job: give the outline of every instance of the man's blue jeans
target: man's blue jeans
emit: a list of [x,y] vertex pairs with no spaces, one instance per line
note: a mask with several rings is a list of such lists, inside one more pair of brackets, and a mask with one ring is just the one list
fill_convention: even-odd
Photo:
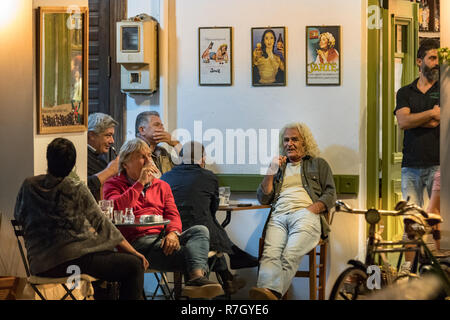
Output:
[[163,252],[161,245],[162,238],[154,243],[159,234],[144,236],[139,238],[132,243],[133,246],[136,250],[144,255],[150,264],[150,268],[164,271],[190,273],[194,270],[202,270],[206,273],[208,270],[209,235],[207,227],[201,225],[197,225],[185,230],[180,236],[180,249],[167,256]]
[[401,182],[402,194],[404,201],[409,197],[409,201],[421,207],[424,207],[424,203],[423,194],[425,189],[428,193],[428,197],[431,197],[432,187],[435,174],[439,167],[440,166],[432,166],[428,167],[421,168],[409,167],[403,167],[401,170]]
[[319,243],[321,231],[321,227],[320,216],[311,212],[306,209],[302,209],[295,212],[272,216],[268,224],[265,237],[264,248],[260,263],[260,267],[257,284],[257,287],[271,289],[283,295],[286,293],[299,267],[302,257],[310,251]]

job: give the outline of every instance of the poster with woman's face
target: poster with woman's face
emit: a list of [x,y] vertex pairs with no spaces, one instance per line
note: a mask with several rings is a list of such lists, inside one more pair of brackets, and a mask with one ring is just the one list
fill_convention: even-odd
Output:
[[213,28],[201,27],[199,30],[199,85],[231,85],[232,80],[231,71],[232,73],[231,48],[231,27],[217,27]]
[[340,33],[340,26],[308,26],[306,29],[306,54],[307,58],[306,69],[306,81],[307,85],[340,85],[340,46],[341,42]]
[[276,27],[266,28],[252,28],[252,50],[251,54],[252,60],[252,86],[286,86],[286,46],[285,27]]

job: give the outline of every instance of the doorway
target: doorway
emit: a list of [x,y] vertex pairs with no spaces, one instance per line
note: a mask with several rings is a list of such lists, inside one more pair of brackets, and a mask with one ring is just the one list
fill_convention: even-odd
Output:
[[123,0],[89,0],[89,114],[99,112],[111,115],[119,124],[115,129],[115,146],[118,151],[125,140],[125,125],[126,95],[121,93],[120,76],[120,65],[116,63],[116,22],[126,19],[127,13],[127,1]]
[[[401,170],[403,135],[403,131],[399,128],[393,112],[396,104],[396,93],[398,89],[414,80],[418,74],[415,59],[418,46],[418,16],[419,4],[403,0],[377,1],[368,0],[369,6],[379,6],[381,22],[380,27],[369,30],[368,55],[368,80],[367,155],[368,173],[367,206],[390,210],[394,208],[396,203],[402,199],[401,188]],[[384,227],[382,235],[385,240],[399,240],[403,234],[403,223],[401,218],[383,218],[381,225]]]

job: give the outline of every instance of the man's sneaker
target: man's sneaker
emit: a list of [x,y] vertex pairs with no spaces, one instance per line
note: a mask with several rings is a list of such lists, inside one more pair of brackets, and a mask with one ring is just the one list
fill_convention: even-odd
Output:
[[187,281],[183,290],[182,295],[191,298],[203,298],[210,299],[220,295],[225,294],[220,284],[216,282],[211,281],[204,276],[202,277]]
[[230,295],[235,293],[246,285],[246,281],[242,278],[238,276],[234,275],[233,280],[224,281],[223,288],[226,294]]

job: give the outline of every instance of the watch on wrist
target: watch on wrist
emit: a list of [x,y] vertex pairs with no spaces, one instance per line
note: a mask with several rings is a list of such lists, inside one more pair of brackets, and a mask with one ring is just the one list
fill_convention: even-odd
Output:
[[181,235],[178,231],[174,230],[176,231],[173,231],[179,238]]

